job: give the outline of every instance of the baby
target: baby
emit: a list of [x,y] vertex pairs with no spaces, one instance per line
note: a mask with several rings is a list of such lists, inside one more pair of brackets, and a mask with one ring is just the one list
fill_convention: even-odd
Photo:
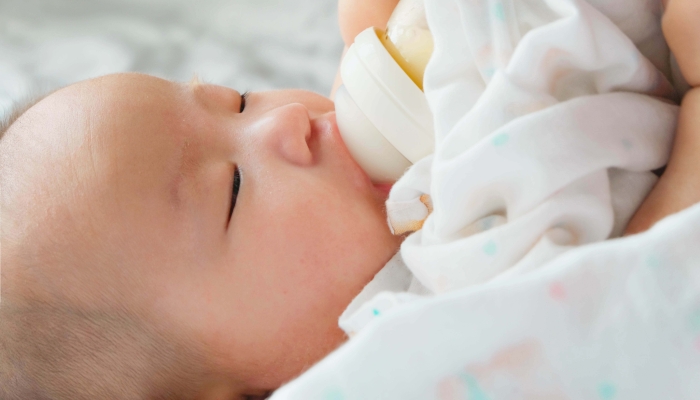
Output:
[[[338,316],[397,250],[401,240],[388,231],[383,205],[388,193],[376,187],[350,157],[336,129],[332,101],[317,94],[294,90],[245,94],[195,80],[185,85],[139,74],[118,74],[87,81],[56,91],[22,112],[0,134],[0,186],[2,190],[2,302],[0,306],[0,399],[234,399],[262,397],[324,356],[346,339],[337,325]],[[661,218],[700,200],[700,189],[692,185],[698,143],[693,131],[696,92],[691,90],[684,103],[676,148],[665,175],[629,226],[629,232],[642,231]],[[694,0],[671,0],[664,27],[688,81],[700,85],[700,36],[693,19],[700,9]],[[346,43],[367,26],[383,26],[397,0],[340,0],[340,28]]]
[[0,368],[2,399],[65,398],[193,398],[204,391],[218,394],[212,398],[231,398],[233,393],[262,393],[287,380],[340,344],[344,338],[336,319],[349,302],[396,251],[400,239],[389,233],[382,210],[383,196],[350,157],[337,132],[330,99],[311,93],[294,90],[243,95],[231,89],[194,82],[183,85],[143,75],[123,74],[91,80],[59,90],[34,105],[11,125],[2,139],[2,320],[0,335],[3,344]]

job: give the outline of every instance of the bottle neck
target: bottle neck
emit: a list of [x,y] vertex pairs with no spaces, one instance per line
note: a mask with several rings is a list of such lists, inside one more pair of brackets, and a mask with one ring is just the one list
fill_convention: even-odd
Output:
[[378,33],[379,37],[385,47],[397,63],[418,87],[423,91],[423,78],[426,66],[432,54],[434,45],[432,36],[426,20],[424,0],[400,0],[387,24],[387,31]]

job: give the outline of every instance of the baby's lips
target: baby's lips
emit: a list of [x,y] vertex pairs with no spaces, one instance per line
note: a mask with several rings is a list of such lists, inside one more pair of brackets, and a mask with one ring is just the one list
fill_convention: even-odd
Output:
[[393,183],[373,183],[374,188],[381,194],[384,199],[388,199],[390,191],[393,186]]
[[334,110],[323,115],[319,119],[323,120],[331,125],[331,128],[334,138],[342,146],[346,156],[352,161],[356,168],[356,172],[362,176],[363,186],[371,187],[377,196],[378,195],[384,202],[388,197],[389,193],[394,183],[380,183],[372,182],[369,176],[352,157],[339,131],[336,120],[336,115]]

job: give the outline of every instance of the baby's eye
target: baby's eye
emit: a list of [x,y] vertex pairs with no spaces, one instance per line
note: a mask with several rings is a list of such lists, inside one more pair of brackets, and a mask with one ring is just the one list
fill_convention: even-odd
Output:
[[230,221],[235,206],[241,182],[240,172],[238,166],[236,166],[234,172],[232,188],[232,194],[231,198],[229,216]]
[[241,96],[240,108],[239,112],[243,112],[245,108],[246,104],[246,100],[250,92],[248,91],[247,91],[241,94]]

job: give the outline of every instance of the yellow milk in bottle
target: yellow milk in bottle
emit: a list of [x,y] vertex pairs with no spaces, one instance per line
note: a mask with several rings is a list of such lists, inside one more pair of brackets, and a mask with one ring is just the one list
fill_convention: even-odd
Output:
[[433,51],[433,39],[426,20],[423,0],[401,0],[397,5],[387,24],[387,29],[380,39],[388,51],[400,66],[422,91],[423,88],[423,79],[425,68]]

